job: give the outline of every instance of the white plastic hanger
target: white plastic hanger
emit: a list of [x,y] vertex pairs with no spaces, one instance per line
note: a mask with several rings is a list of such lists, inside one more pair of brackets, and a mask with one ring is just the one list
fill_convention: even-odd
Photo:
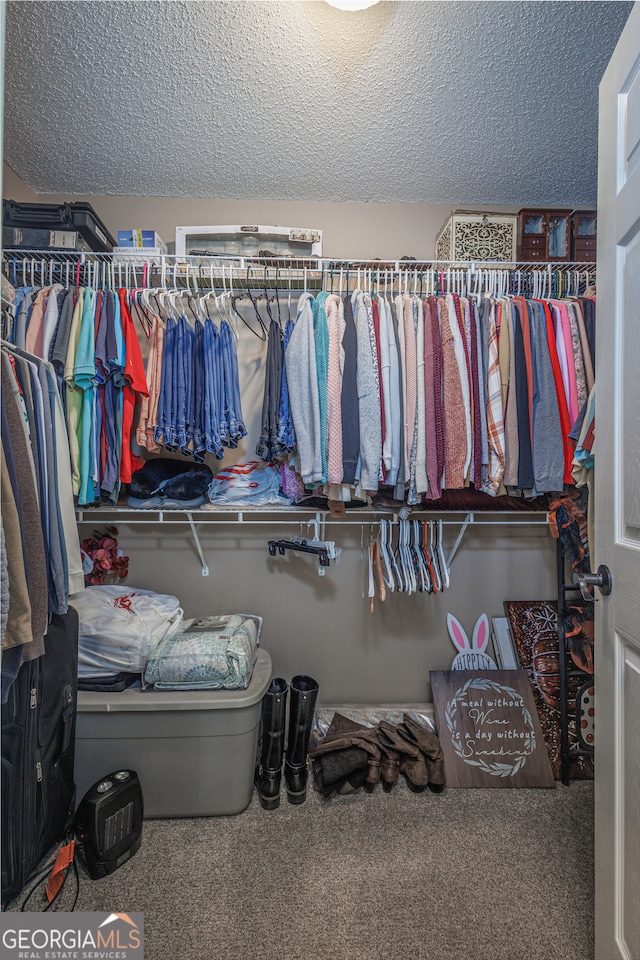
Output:
[[443,588],[441,575],[439,565],[437,551],[435,548],[435,526],[434,521],[429,521],[428,526],[428,553],[435,580],[434,590],[439,593]]
[[383,520],[380,520],[380,548],[383,567],[383,578],[388,589],[393,593],[396,589],[396,581],[394,573],[390,554],[388,537],[390,534],[390,521]]
[[450,585],[450,581],[449,570],[444,553],[443,542],[443,522],[441,518],[437,522],[437,547],[439,562],[444,588],[448,588]]

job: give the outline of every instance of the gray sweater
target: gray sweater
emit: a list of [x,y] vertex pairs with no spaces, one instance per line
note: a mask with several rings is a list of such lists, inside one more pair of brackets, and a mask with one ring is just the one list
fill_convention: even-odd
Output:
[[313,317],[313,297],[305,292],[299,299],[297,319],[285,355],[285,362],[290,404],[298,452],[298,470],[306,486],[318,486],[322,480],[322,469],[320,411],[316,362]]
[[564,486],[564,447],[552,365],[548,346],[546,324],[543,308],[541,304],[528,302],[529,314],[532,332],[532,350],[535,373],[533,404],[533,427],[532,446],[535,489],[537,493],[562,491]]
[[358,291],[353,297],[357,334],[357,366],[358,400],[360,427],[360,458],[361,462],[360,483],[362,489],[366,491],[377,491],[378,486],[382,449],[380,398],[372,350],[367,307],[362,292]]

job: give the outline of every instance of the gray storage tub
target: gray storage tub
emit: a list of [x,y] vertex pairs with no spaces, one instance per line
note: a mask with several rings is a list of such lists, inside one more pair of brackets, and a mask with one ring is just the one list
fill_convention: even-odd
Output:
[[76,734],[75,774],[78,803],[91,785],[106,774],[121,768],[130,768],[138,772],[144,796],[144,814],[146,818],[210,816],[237,814],[247,806],[251,797],[262,699],[271,681],[272,666],[268,652],[260,647],[248,689],[233,691],[220,690],[173,692],[131,689],[118,693],[79,692]]

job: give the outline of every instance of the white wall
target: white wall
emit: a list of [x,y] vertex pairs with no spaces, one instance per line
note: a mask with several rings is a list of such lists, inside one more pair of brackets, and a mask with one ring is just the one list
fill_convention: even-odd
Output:
[[6,162],[3,162],[2,169],[2,192],[3,198],[12,199],[21,202],[37,202],[38,198],[37,194],[20,178]]

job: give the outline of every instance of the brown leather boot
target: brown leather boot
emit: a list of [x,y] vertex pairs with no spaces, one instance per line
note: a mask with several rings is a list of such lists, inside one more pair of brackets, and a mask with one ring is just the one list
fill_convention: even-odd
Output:
[[380,778],[382,750],[376,734],[375,728],[366,727],[339,714],[335,714],[328,732],[308,753],[312,758],[319,757],[327,753],[349,747],[358,747],[366,751],[369,755],[367,775],[364,783],[365,789],[371,792],[375,787]]
[[408,742],[418,746],[425,758],[429,782],[429,789],[433,792],[442,792],[445,785],[445,778],[444,757],[441,745],[437,735],[413,719],[410,715],[405,713],[403,717],[403,724],[398,727],[399,734],[406,738]]
[[393,748],[399,754],[399,770],[406,777],[408,787],[414,792],[421,792],[427,787],[429,780],[425,758],[416,744],[411,743],[403,737],[397,727],[386,721],[381,721],[378,728],[379,736],[384,747],[385,742],[383,737],[387,737],[387,745]]

